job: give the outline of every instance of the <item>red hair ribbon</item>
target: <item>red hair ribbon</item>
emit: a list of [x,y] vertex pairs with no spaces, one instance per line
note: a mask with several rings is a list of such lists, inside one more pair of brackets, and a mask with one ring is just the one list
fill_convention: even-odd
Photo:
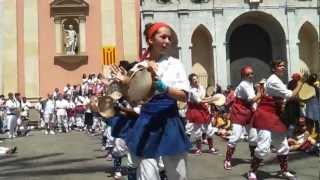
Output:
[[[147,39],[153,38],[151,37],[162,27],[166,27],[170,28],[171,27],[167,24],[162,22],[158,22],[153,24],[152,24],[147,33]],[[147,58],[151,55],[150,54],[151,47],[149,46],[144,52],[141,57],[140,60],[141,61],[145,59],[149,59]]]
[[147,33],[147,39],[153,38],[152,37],[158,30],[159,29],[162,27],[166,27],[170,28],[171,27],[167,24],[162,22],[156,22],[158,23],[154,23],[153,26],[152,24]]

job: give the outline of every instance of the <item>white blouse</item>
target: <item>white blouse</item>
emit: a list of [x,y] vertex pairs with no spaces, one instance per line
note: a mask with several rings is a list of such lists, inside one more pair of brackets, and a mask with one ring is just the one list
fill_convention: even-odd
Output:
[[19,102],[14,99],[9,99],[6,101],[6,105],[7,111],[5,112],[9,115],[14,115],[14,114],[16,115],[17,114],[17,110],[18,110],[20,106]]
[[64,99],[60,100],[57,100],[56,102],[56,106],[55,106],[58,117],[60,115],[67,115],[67,111],[66,110],[68,106],[68,101],[67,101]]
[[286,86],[278,76],[274,74],[273,74],[267,79],[265,87],[266,91],[266,95],[271,96],[281,97],[285,99],[289,99],[292,95],[292,91],[288,89],[287,88]]
[[236,97],[241,99],[250,101],[256,96],[255,93],[253,86],[253,82],[247,81],[248,80],[245,80],[241,81],[239,85],[236,87],[235,92]]
[[200,103],[203,98],[205,97],[205,92],[206,94],[204,87],[201,85],[199,85],[198,88],[194,87],[192,87],[190,88],[189,99],[188,101],[196,103]]
[[186,72],[181,61],[175,58],[171,57],[163,57],[156,63],[159,65],[158,70],[156,73],[160,80],[168,86],[172,88],[177,88],[175,89],[183,90],[189,92],[190,88]]
[[[170,56],[163,56],[156,63],[158,67],[156,74],[159,79],[169,87],[181,90],[188,92],[190,91],[190,88],[188,80],[187,75],[183,66],[183,65],[180,60]],[[142,61],[134,66],[131,70],[133,70],[139,66],[141,66],[148,67],[147,62],[148,61]],[[155,95],[160,93],[156,91]]]

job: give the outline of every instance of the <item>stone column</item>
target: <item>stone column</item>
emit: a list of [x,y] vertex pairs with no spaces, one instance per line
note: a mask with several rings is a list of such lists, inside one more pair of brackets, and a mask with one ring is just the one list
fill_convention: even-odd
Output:
[[215,28],[216,36],[214,37],[216,46],[215,51],[215,61],[216,63],[214,69],[216,76],[215,80],[217,84],[221,85],[221,86],[224,90],[230,82],[230,59],[227,59],[227,54],[226,49],[227,51],[228,42],[225,42],[226,38],[226,33],[225,20],[223,16],[223,9],[215,9],[213,13],[214,13]]
[[101,16],[102,34],[102,45],[105,46],[116,45],[116,40],[115,15],[115,0],[101,0]]
[[38,0],[25,0],[24,7],[24,62],[24,66],[25,92],[25,96],[30,98],[33,97],[39,97],[39,54],[38,49],[39,51],[38,45],[39,41],[38,40],[39,35],[38,34],[38,5]]
[[3,93],[6,94],[9,92],[18,92],[18,83],[17,50],[17,22],[16,9],[17,5],[16,4],[16,0],[4,0],[0,1],[3,6],[2,17],[4,17],[0,19],[0,27],[2,27],[1,32],[3,35],[3,42],[2,40],[3,45],[2,54],[0,54],[3,69],[2,76]]
[[213,60],[213,64],[212,62],[213,66],[213,76],[214,84],[212,84],[212,85],[216,84],[217,80],[218,72],[217,74],[216,67],[218,66],[217,59],[216,44],[214,43],[212,43],[212,48]]
[[80,54],[82,54],[83,52],[83,55],[86,51],[86,35],[85,22],[86,22],[84,17],[82,18],[80,18],[79,29],[78,37],[80,42]]
[[290,77],[291,74],[295,72],[299,72],[300,68],[299,49],[299,45],[298,34],[299,30],[296,24],[297,24],[296,18],[295,15],[295,9],[293,8],[289,8],[287,11],[287,24],[288,22],[287,32],[291,32],[286,34],[286,39],[287,39],[286,43],[288,59],[288,76]]
[[[0,94],[3,94],[4,89],[3,82],[3,61],[1,60],[0,63]],[[3,54],[4,54],[3,50],[4,46],[3,44],[4,40],[4,32],[2,31],[0,31],[0,59],[2,59],[3,59]],[[0,17],[3,17],[4,12],[3,8],[4,2],[4,0],[0,0]],[[0,26],[2,26],[1,19],[0,21]]]
[[61,20],[60,18],[56,18],[54,21],[55,25],[55,40],[56,54],[61,54],[63,53],[62,48],[63,43],[62,40],[62,29]]
[[189,13],[186,11],[180,10],[181,11],[178,11],[179,20],[178,18],[179,24],[179,32],[178,39],[179,45],[181,48],[181,50],[179,52],[179,57],[183,64],[187,73],[188,74],[192,73],[192,57],[191,53],[192,49],[192,45],[189,43],[191,42],[190,37],[191,37],[189,31],[191,30],[190,25],[189,21],[188,23],[189,17],[188,19]]
[[[124,59],[134,59],[139,56],[138,55],[138,44],[137,42],[138,38],[133,38],[137,36],[137,25],[136,18],[134,18],[136,15],[136,10],[135,5],[136,7],[135,1],[129,0],[122,0],[122,15],[123,43],[124,55]],[[130,17],[132,18],[127,18]]]

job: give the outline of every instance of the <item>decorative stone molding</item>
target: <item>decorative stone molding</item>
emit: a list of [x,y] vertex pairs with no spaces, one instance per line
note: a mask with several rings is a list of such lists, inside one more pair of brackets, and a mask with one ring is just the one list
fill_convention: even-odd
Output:
[[89,4],[83,0],[54,0],[54,1],[50,3],[50,13],[51,17],[57,18],[64,17],[71,17],[69,16],[76,17],[84,17],[88,16],[89,10]]
[[214,8],[212,12],[214,13],[212,14],[223,14],[223,8]]
[[60,62],[68,64],[79,63],[87,63],[88,60],[88,56],[86,55],[77,55],[73,56],[61,55],[57,55],[59,56],[55,56],[54,59],[55,62],[58,63]]
[[158,0],[156,1],[160,4],[165,4],[172,3],[172,0]]
[[149,17],[153,18],[154,16],[154,11],[143,11],[141,12],[143,17],[143,18],[148,17]]
[[178,13],[178,17],[184,16],[188,16],[189,14],[189,10],[185,9],[180,9],[176,12]]
[[[86,17],[89,13],[89,4],[84,0],[55,0],[50,3],[50,13],[51,17],[54,17],[55,28],[56,46],[56,55],[54,58],[55,64],[66,64],[70,63],[76,64],[87,63],[88,58],[85,54],[86,43],[85,39],[86,31],[85,29]],[[71,42],[69,37],[75,37],[74,43],[72,53],[70,53],[70,44],[65,42]],[[74,36],[70,36],[70,30],[74,30]]]
[[252,4],[258,4],[263,2],[263,0],[244,0],[247,2],[245,3]]
[[296,7],[286,7],[285,10],[285,14],[289,13],[287,12],[291,12],[295,13],[296,9]]
[[245,2],[249,4],[250,9],[256,9],[260,6],[258,5],[263,2],[263,0],[245,0]]
[[207,3],[211,0],[191,0],[191,2],[200,4],[201,3]]

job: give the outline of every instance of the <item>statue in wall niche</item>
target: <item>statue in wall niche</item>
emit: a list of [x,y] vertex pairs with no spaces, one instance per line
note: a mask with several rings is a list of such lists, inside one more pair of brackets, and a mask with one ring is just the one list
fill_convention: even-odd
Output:
[[77,53],[75,52],[77,47],[78,37],[77,32],[74,30],[73,25],[70,24],[68,27],[70,28],[68,29],[64,29],[65,37],[65,50],[67,55],[74,55]]

